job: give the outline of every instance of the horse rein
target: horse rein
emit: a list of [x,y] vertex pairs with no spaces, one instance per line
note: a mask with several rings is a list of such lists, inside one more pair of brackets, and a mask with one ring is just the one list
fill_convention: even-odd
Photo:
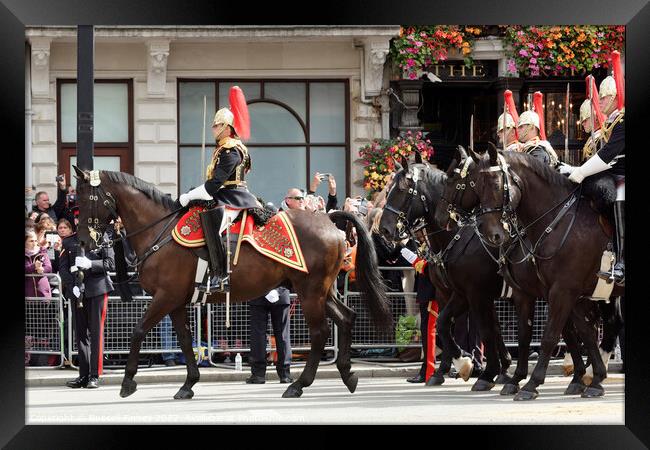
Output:
[[138,268],[152,254],[156,252],[163,246],[172,240],[170,235],[160,243],[159,241],[164,232],[170,225],[176,217],[177,213],[186,208],[184,207],[179,208],[167,214],[150,224],[132,233],[127,233],[123,236],[119,236],[104,242],[99,242],[106,230],[109,224],[99,225],[97,210],[99,200],[109,211],[109,220],[116,220],[118,217],[116,202],[115,198],[109,191],[105,191],[101,183],[98,170],[92,170],[89,179],[90,180],[91,192],[89,198],[91,202],[91,214],[88,220],[88,226],[90,237],[95,243],[98,248],[102,247],[107,248],[113,247],[116,242],[125,241],[131,237],[149,229],[168,218],[170,219],[161,230],[154,239],[154,244],[140,257],[136,255],[136,264],[127,264],[132,268]]
[[[441,194],[441,199],[447,203],[447,211],[451,219],[455,221],[461,227],[470,223],[475,216],[474,211],[467,211],[456,205],[460,205],[466,191],[467,184],[460,182],[456,184],[456,189],[454,197],[451,201],[442,195]],[[454,172],[460,174],[461,181],[466,177],[469,166],[473,160],[471,157],[467,157],[462,164],[462,169],[456,168],[455,167]],[[470,180],[469,185],[478,197],[478,195],[475,190],[475,184],[473,180]]]

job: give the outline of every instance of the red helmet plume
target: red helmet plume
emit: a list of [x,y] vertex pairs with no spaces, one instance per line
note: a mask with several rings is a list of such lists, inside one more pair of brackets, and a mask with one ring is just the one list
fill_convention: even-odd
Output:
[[536,91],[533,95],[533,104],[535,111],[539,117],[540,129],[540,136],[542,140],[546,140],[545,127],[545,122],[543,104],[543,96],[540,91]]
[[589,99],[591,103],[592,110],[595,116],[594,125],[595,130],[599,129],[605,122],[605,118],[600,108],[599,101],[598,102],[599,97],[598,90],[596,85],[595,78],[591,75],[586,76],[586,84],[587,90],[586,95]]
[[237,134],[242,140],[246,140],[250,138],[250,119],[247,104],[243,92],[239,86],[234,86],[230,88],[229,98],[230,108],[234,117],[233,126]]
[[[517,112],[513,97],[513,94],[511,90],[505,90],[504,95],[507,111],[513,118],[516,125],[519,121],[519,116]],[[515,135],[518,140],[518,134],[516,126],[515,128]]]
[[624,90],[624,78],[623,76],[620,58],[620,51],[613,51],[612,56],[613,76],[615,80],[616,85],[617,97],[617,107],[620,111],[624,106],[625,95]]

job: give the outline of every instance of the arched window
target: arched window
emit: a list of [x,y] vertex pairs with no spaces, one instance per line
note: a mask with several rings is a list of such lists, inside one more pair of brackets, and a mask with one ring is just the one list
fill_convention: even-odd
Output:
[[[236,85],[241,87],[248,102],[251,121],[251,138],[245,143],[250,152],[252,160],[252,170],[246,178],[250,192],[264,200],[279,205],[288,189],[294,187],[306,190],[315,171],[333,173],[337,181],[338,196],[340,204],[348,192],[349,138],[348,125],[348,85],[346,80],[322,81],[309,80],[219,81],[203,81],[180,80],[179,85],[179,154],[180,194],[202,182],[200,144],[204,95],[207,101],[205,167],[209,162],[214,146],[210,128],[214,114],[218,107],[228,106],[228,93],[231,86]],[[316,194],[327,197],[327,185],[323,182]]]

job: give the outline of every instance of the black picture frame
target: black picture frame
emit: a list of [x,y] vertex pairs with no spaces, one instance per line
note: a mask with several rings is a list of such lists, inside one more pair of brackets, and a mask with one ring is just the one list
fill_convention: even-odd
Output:
[[[630,166],[635,168],[631,183],[638,185],[647,164],[648,144],[640,135],[648,125],[648,76],[650,70],[646,48],[650,26],[650,4],[645,0],[610,2],[548,0],[544,2],[510,0],[496,3],[479,0],[444,2],[432,2],[372,0],[324,3],[267,3],[255,7],[247,3],[207,1],[123,0],[104,2],[97,0],[2,0],[0,7],[0,81],[1,114],[5,140],[5,180],[11,207],[4,207],[9,217],[7,234],[17,233],[20,206],[14,203],[25,196],[19,181],[9,181],[11,153],[24,149],[24,72],[25,42],[24,25],[71,25],[86,24],[109,25],[157,25],[334,24],[343,25],[388,24],[626,24],[626,104],[627,138],[631,141]],[[648,187],[631,188],[627,208],[627,234],[634,244],[628,247],[628,288],[635,290],[625,304],[626,334],[625,426],[539,426],[532,423],[526,426],[466,426],[426,430],[423,444],[451,446],[442,436],[470,433],[472,437],[463,439],[474,447],[503,448],[618,448],[622,449],[645,448],[650,444],[650,369],[644,357],[647,344],[647,296],[641,293],[644,252],[648,247],[643,225],[646,206],[643,196]],[[4,299],[5,312],[0,330],[0,400],[1,410],[0,445],[10,448],[92,448],[135,447],[144,442],[151,446],[168,441],[170,433],[189,437],[189,445],[224,445],[237,437],[241,430],[227,436],[203,427],[188,434],[179,428],[166,426],[153,429],[119,426],[25,426],[24,335],[22,294],[15,292],[11,281],[22,278],[13,245],[17,240],[10,236],[5,242],[12,247],[4,254],[12,256],[4,267],[7,292]],[[320,436],[337,441],[336,432],[321,429]],[[364,438],[375,436],[380,429],[362,430]],[[295,445],[304,445],[304,438],[288,435]],[[403,443],[414,442],[401,433],[395,437]],[[270,445],[276,438],[264,433]],[[409,423],[406,415],[395,423]],[[214,398],[214,408],[219,408],[219,398]],[[247,448],[251,437],[244,435]],[[359,433],[357,426],[348,432]]]

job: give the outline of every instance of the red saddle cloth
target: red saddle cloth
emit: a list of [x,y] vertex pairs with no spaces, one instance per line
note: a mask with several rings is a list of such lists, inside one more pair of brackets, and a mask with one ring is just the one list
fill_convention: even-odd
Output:
[[[297,237],[294,228],[285,212],[281,212],[273,216],[264,226],[255,226],[253,217],[248,215],[244,225],[242,241],[246,241],[257,251],[267,257],[300,271],[308,273],[306,263]],[[186,247],[200,247],[205,245],[204,235],[199,214],[206,209],[198,206],[192,208],[183,216],[172,230],[172,237],[179,244]],[[242,228],[241,220],[231,224],[230,234],[239,234]]]

